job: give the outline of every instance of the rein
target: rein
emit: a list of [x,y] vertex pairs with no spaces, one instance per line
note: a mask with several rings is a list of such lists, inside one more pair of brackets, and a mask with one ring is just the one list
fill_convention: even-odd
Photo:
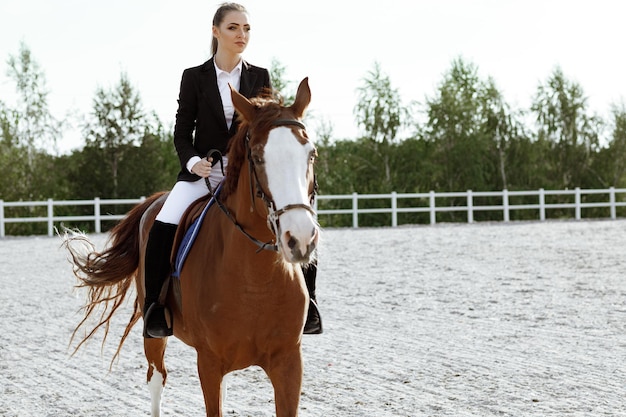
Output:
[[[211,185],[208,176],[205,180],[209,193],[222,211],[238,230],[246,236],[250,240],[260,248],[257,253],[264,250],[278,251],[278,246],[270,242],[263,242],[252,236],[241,226],[219,198],[218,190],[214,190]],[[213,164],[214,167],[218,160],[219,162],[223,177],[225,175],[222,158],[222,155],[220,151],[216,149],[211,149],[207,154],[207,158],[217,154],[217,158]]]
[[[251,154],[251,150],[249,146],[249,137],[247,133],[245,141],[249,170],[251,202],[255,196],[252,181],[253,176],[256,187],[256,196],[262,199],[265,203],[268,209],[267,224],[274,235],[276,241],[279,241],[278,231],[279,229],[279,217],[286,212],[293,209],[304,209],[315,215],[316,213],[310,205],[302,204],[288,204],[277,211],[274,201],[268,197],[261,187]],[[237,221],[230,211],[224,205],[215,193],[210,184],[208,178],[206,178],[206,183],[210,193],[222,211],[238,230],[243,234],[258,247],[257,253],[263,250],[278,251],[278,244],[273,242],[263,242],[248,233]],[[295,126],[306,131],[305,125],[299,121],[294,119],[276,119],[271,126]],[[214,149],[209,151],[208,156],[212,156],[215,152],[219,154],[219,159],[223,175],[224,173],[223,166],[220,152]],[[317,181],[315,180],[311,201],[313,201],[315,193],[317,189]]]

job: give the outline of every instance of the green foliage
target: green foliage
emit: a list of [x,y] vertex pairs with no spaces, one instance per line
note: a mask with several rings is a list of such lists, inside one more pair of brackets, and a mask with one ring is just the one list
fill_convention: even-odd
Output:
[[97,160],[106,167],[105,174],[110,183],[106,191],[114,198],[118,198],[120,189],[119,174],[120,164],[128,152],[141,143],[144,136],[150,135],[151,126],[143,110],[139,94],[133,88],[127,76],[122,74],[118,85],[112,90],[107,90],[100,88],[96,91],[91,118],[84,127],[87,144],[86,148],[92,148],[88,151],[93,153]]
[[286,67],[282,64],[277,59],[273,58],[269,69],[270,79],[274,93],[278,95],[283,99],[284,103],[289,105],[295,101],[295,91],[292,91],[290,86],[291,82],[286,79]]
[[397,134],[404,124],[405,117],[408,113],[406,108],[402,106],[399,91],[391,86],[391,82],[388,76],[382,72],[380,65],[376,62],[373,70],[362,80],[364,84],[357,89],[357,103],[354,110],[357,125],[361,127],[364,132],[364,140],[360,142],[367,154],[363,156],[371,161],[367,173],[374,172],[378,181],[388,189],[392,184],[392,171],[394,170],[389,150],[397,138]]
[[506,160],[504,156],[515,123],[492,80],[480,80],[475,66],[458,59],[453,62],[451,70],[444,75],[444,79],[439,86],[435,96],[426,100],[427,118],[423,131],[423,139],[434,143],[432,158],[440,168],[433,174],[435,187],[439,190],[486,190],[498,183],[498,189],[506,185]]
[[626,106],[622,103],[613,105],[611,111],[611,119],[608,124],[611,129],[610,139],[606,147],[602,147],[594,154],[590,169],[591,175],[601,187],[608,187],[617,184],[626,184]]
[[539,85],[531,109],[535,113],[538,127],[537,134],[538,141],[545,141],[550,144],[551,152],[547,154],[546,162],[552,177],[558,178],[563,187],[588,186],[593,160],[593,153],[599,148],[599,133],[603,123],[596,117],[588,114],[586,98],[580,85],[567,79],[560,68],[556,68],[546,82]]
[[[389,83],[376,67],[358,91],[362,101],[356,107],[362,111],[356,121],[367,127],[365,136],[357,141],[325,141],[319,146],[320,160],[317,168],[321,191],[327,194],[348,194],[352,192],[363,194],[389,193],[393,190],[402,193],[422,193],[433,189],[439,192],[472,190],[481,191],[506,189],[510,190],[626,187],[626,111],[623,105],[614,107],[610,124],[613,129],[604,147],[600,147],[603,122],[600,118],[589,114],[581,87],[567,80],[558,68],[545,83],[539,85],[532,110],[538,122],[536,132],[522,122],[524,111],[511,109],[491,78],[481,78],[475,65],[458,58],[454,60],[432,97],[428,97],[421,110],[426,116],[424,123],[417,126],[417,136],[386,143],[381,139],[382,119],[371,116],[385,106],[370,106],[377,93],[394,93]],[[327,215],[319,220],[326,226],[351,226],[351,217],[344,215]],[[365,215],[359,217],[359,224],[368,226],[390,224],[388,215]],[[320,208],[351,208],[351,200],[320,203]],[[458,213],[441,213],[438,221],[465,221],[465,215]],[[502,213],[479,212],[474,215],[476,220],[501,220]],[[537,213],[523,211],[512,214],[515,220],[536,219]],[[409,215],[398,221],[424,223],[429,222],[425,216]],[[536,197],[515,197],[514,204],[536,204]],[[498,199],[485,197],[475,204],[502,204]],[[464,200],[451,198],[443,204],[464,205]],[[568,197],[552,196],[552,203],[569,202]],[[572,216],[565,210],[554,210],[552,216]],[[389,202],[371,201],[372,208],[380,203],[389,207]],[[390,178],[385,177],[385,163],[390,167]],[[427,205],[424,201],[411,201],[406,204]],[[607,216],[605,212],[597,209],[597,216]],[[594,197],[586,196],[588,202]]]
[[380,65],[377,61],[373,68],[363,80],[363,85],[357,89],[357,103],[354,110],[357,125],[364,130],[365,136],[377,142],[386,143],[393,142],[396,138],[399,129],[403,126],[406,109],[402,106],[399,91],[391,86],[390,78],[382,72]]
[[18,55],[11,55],[7,61],[8,67],[7,75],[15,82],[18,99],[13,114],[14,141],[17,145],[25,147],[32,153],[35,149],[54,146],[60,134],[61,124],[51,114],[48,108],[48,94],[45,77],[38,63],[32,58],[30,49],[22,42]]
[[6,148],[10,148],[17,145],[18,136],[17,129],[17,123],[18,113],[14,110],[8,108],[6,104],[0,101],[0,146]]
[[111,153],[106,147],[86,146],[81,151],[76,151],[68,158],[66,171],[68,178],[72,178],[72,193],[77,198],[90,199],[96,196],[103,198],[136,198],[140,196],[148,196],[155,192],[170,189],[174,182],[180,167],[174,150],[172,134],[164,132],[162,127],[158,124],[153,132],[146,132],[138,145],[127,143],[119,146],[117,152],[124,157],[119,159],[116,168],[117,182],[111,181],[111,174],[109,160]]
[[[7,201],[40,201],[62,194],[62,185],[57,181],[56,170],[56,159],[45,150],[53,149],[60,134],[61,123],[49,113],[44,74],[26,45],[22,43],[18,55],[9,55],[7,76],[16,83],[16,102],[11,105],[0,101],[0,199]],[[39,233],[46,226],[39,223],[10,224],[5,227],[8,233],[17,234]],[[29,217],[38,216],[42,208],[12,207],[6,215],[16,217]]]

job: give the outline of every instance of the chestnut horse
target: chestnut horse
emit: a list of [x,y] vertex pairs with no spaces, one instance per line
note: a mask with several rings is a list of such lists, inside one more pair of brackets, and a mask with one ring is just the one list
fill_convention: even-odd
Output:
[[[318,242],[319,228],[310,204],[314,189],[313,165],[317,150],[308,138],[301,119],[310,101],[310,91],[306,77],[299,85],[294,103],[288,107],[269,97],[248,100],[236,91],[230,92],[241,122],[238,132],[231,140],[228,156],[227,174],[217,203],[209,208],[179,275],[178,288],[182,305],[171,292],[167,296],[167,305],[173,310],[174,336],[196,349],[198,370],[208,417],[222,416],[222,380],[228,372],[256,365],[264,369],[274,388],[276,417],[297,417],[303,372],[301,340],[309,300],[300,266],[310,262]],[[133,314],[117,349],[116,357],[132,327],[141,318],[144,298],[143,267],[145,247],[149,230],[164,200],[164,193],[151,196],[135,208],[110,232],[108,248],[99,253],[85,236],[77,234],[65,237],[75,275],[88,290],[85,318],[77,327],[74,334],[99,307],[104,310],[98,324],[80,343],[76,350],[101,327],[105,327],[105,340],[111,317],[121,305],[134,282],[137,292]],[[167,375],[164,359],[167,339],[147,338],[143,342],[148,363],[147,379],[151,394],[153,416],[159,416],[161,397]],[[187,213],[197,210],[198,201]]]

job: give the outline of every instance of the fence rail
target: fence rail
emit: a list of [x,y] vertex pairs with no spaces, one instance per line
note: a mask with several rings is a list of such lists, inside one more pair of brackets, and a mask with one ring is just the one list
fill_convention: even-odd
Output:
[[[359,228],[359,215],[377,213],[391,214],[390,226],[394,227],[398,226],[398,213],[429,213],[430,224],[437,224],[437,213],[450,212],[462,212],[466,213],[468,223],[474,223],[474,213],[482,211],[497,211],[502,213],[502,221],[509,222],[513,211],[522,210],[538,210],[539,221],[546,221],[546,211],[556,209],[574,209],[574,219],[581,220],[583,208],[608,208],[610,219],[617,219],[617,208],[626,206],[626,188],[612,188],[605,189],[593,189],[551,190],[509,191],[509,190],[478,192],[470,190],[463,192],[396,193],[382,194],[317,195],[315,206],[318,216],[329,215],[348,215],[352,217],[352,227]],[[124,217],[125,213],[116,214],[104,213],[103,207],[119,205],[133,205],[145,200],[145,196],[137,199],[105,199],[57,201],[52,200],[27,202],[5,202],[0,199],[0,237],[5,237],[5,225],[11,223],[47,223],[47,234],[53,236],[56,223],[65,223],[75,221],[94,222],[94,231],[99,234],[102,230],[102,222],[119,220]],[[46,207],[47,214],[43,216],[21,217],[8,217],[5,210],[13,207]],[[77,216],[55,215],[55,206],[93,206],[93,214]],[[349,208],[325,209],[319,207],[324,201],[352,200]],[[389,200],[388,207],[370,208],[359,207],[359,202],[369,200]],[[548,196],[571,196],[575,201],[553,203],[545,202]],[[536,197],[536,202],[529,204],[511,204],[512,197]],[[466,205],[437,205],[438,199],[452,199],[462,199]],[[399,207],[398,202],[407,199],[423,201],[428,203],[411,207]],[[482,205],[476,204],[476,198],[494,197],[502,203]],[[602,195],[607,196],[601,201],[586,202],[582,200],[591,195]]]

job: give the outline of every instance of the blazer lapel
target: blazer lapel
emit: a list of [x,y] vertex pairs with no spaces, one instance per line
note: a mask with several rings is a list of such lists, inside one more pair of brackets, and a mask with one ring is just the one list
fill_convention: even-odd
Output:
[[246,97],[250,98],[254,89],[255,84],[257,76],[255,72],[251,70],[249,64],[245,61],[243,61],[242,66],[242,72],[240,82],[240,87],[239,92]]
[[226,130],[227,126],[222,104],[221,98],[217,84],[217,80],[216,75],[213,58],[211,58],[202,65],[202,72],[203,76],[201,78],[202,82],[201,89],[201,93],[204,98],[208,102],[213,113],[220,121],[224,130]]
[[[254,90],[257,74],[250,69],[249,64],[245,61],[243,61],[242,66],[242,72],[240,80],[240,86],[239,91],[245,98],[250,98]],[[238,127],[238,123],[233,122],[230,129],[230,133],[233,134],[235,133]],[[233,119],[235,122],[238,117],[236,109]]]

